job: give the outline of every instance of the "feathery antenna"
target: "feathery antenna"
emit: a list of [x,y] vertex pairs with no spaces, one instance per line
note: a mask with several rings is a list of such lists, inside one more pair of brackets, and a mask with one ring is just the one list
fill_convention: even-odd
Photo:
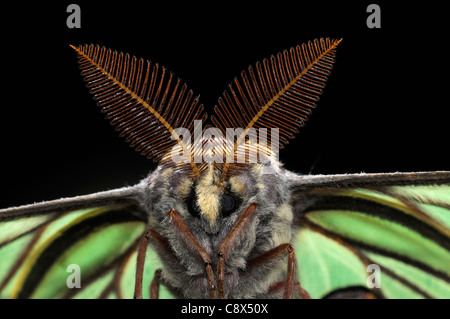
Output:
[[[277,55],[256,63],[255,67],[250,66],[247,72],[242,71],[240,80],[236,77],[232,83],[219,99],[212,122],[224,132],[229,128],[243,127],[243,131],[238,137],[232,148],[227,148],[226,153],[236,155],[240,144],[245,141],[245,137],[256,134],[249,129],[254,128],[279,128],[280,149],[293,138],[299,127],[303,126],[311,111],[315,107],[335,60],[335,48],[342,40],[331,40],[327,38],[315,40],[279,53]],[[234,160],[233,162],[227,161],[222,168],[222,181],[224,180],[229,170],[239,170],[242,166]],[[272,142],[268,136],[267,143]]]
[[[70,45],[78,53],[81,72],[91,92],[111,123],[122,136],[143,155],[156,161],[165,166],[191,172],[192,176],[197,177],[208,167],[207,163],[196,164],[194,160],[202,150],[205,139],[187,145],[175,129],[186,128],[190,133],[194,132],[194,120],[206,121],[207,116],[203,111],[203,106],[183,82],[165,68],[151,62],[97,46],[87,45],[77,47]],[[225,152],[226,163],[214,163],[215,168],[221,170],[221,184],[228,174],[233,174],[246,167],[249,162],[249,155],[239,147],[247,138],[257,141],[256,129],[263,128],[279,128],[279,148],[283,148],[305,122],[318,101],[334,63],[336,47],[342,40],[331,40],[327,38],[315,40],[279,53],[251,66],[230,84],[219,99],[212,122],[226,137],[227,128],[242,128],[235,143],[225,143],[221,138],[207,142],[214,145],[214,152]],[[190,160],[179,163],[168,156],[173,149],[177,152],[182,151]],[[253,151],[261,146],[249,144],[248,148]],[[271,136],[267,136],[266,145],[273,142]],[[244,163],[235,160],[244,156]]]
[[[143,155],[169,167],[177,166],[178,169],[191,170],[195,177],[200,173],[192,157],[193,152],[189,149],[174,129],[184,127],[190,131],[193,130],[194,119],[206,120],[206,116],[203,112],[203,105],[199,104],[198,97],[194,98],[191,90],[187,91],[187,86],[166,69],[156,64],[121,53],[102,47],[91,45],[85,45],[77,47],[70,45],[78,54],[81,73],[98,104],[116,129],[126,140],[132,146]],[[191,159],[189,164],[176,163],[165,156],[177,144],[184,150],[189,152]]]

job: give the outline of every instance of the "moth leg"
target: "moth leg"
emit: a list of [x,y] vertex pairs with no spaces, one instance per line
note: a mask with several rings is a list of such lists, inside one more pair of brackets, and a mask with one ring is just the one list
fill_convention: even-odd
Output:
[[293,293],[294,293],[295,283],[296,263],[294,250],[292,246],[288,245],[287,249],[288,253],[288,266],[286,284],[285,290],[283,298],[286,299],[292,299]]
[[256,204],[251,204],[241,215],[231,230],[227,235],[222,242],[218,252],[218,261],[217,272],[219,295],[220,300],[225,298],[224,283],[224,265],[227,254],[229,249],[235,241],[239,234],[241,234],[250,221],[252,216],[256,209]]
[[264,267],[268,269],[272,268],[274,264],[283,258],[288,257],[287,270],[287,276],[286,280],[283,284],[277,283],[271,287],[272,291],[284,287],[283,299],[292,299],[296,290],[301,297],[308,299],[309,295],[307,291],[303,289],[298,281],[296,281],[296,261],[294,249],[291,244],[285,243],[267,251],[249,260],[247,264],[247,271],[252,272],[259,268]]
[[154,277],[151,283],[149,288],[150,294],[150,299],[159,299],[159,288],[164,285],[167,289],[174,297],[179,298],[183,298],[183,296],[180,291],[165,280],[162,275],[162,269],[157,269],[156,271],[155,269]]
[[136,269],[135,286],[134,299],[142,299],[142,291],[143,273],[147,251],[147,246],[151,243],[152,245],[160,254],[165,255],[169,254],[171,258],[173,254],[166,239],[153,229],[148,229],[145,234],[142,238],[139,244]]
[[204,248],[200,244],[195,237],[188,228],[178,213],[176,213],[175,209],[171,209],[168,214],[171,218],[171,223],[172,221],[179,231],[182,237],[187,244],[189,249],[196,253],[199,258],[201,259],[204,264],[211,295],[212,299],[217,299],[217,294],[216,290],[214,274],[212,268],[212,261],[210,257]]
[[138,251],[135,280],[135,285],[134,298],[137,299],[141,299],[143,298],[142,293],[142,289],[143,273],[146,256],[148,243],[150,238],[150,230],[147,230],[145,234],[142,238],[139,244]]
[[311,298],[307,290],[304,289],[301,285],[299,281],[296,281],[295,286],[298,294],[300,295],[301,299],[311,299]]
[[[287,283],[283,281],[279,281],[270,286],[269,291],[269,295],[276,294],[277,296],[280,292],[285,291],[286,284]],[[295,291],[298,297],[299,295],[300,299],[310,299],[312,299],[311,298],[308,292],[304,289],[303,289],[298,281],[296,281],[295,284]]]
[[154,277],[151,283],[150,288],[150,299],[158,299],[159,297],[159,288],[161,280],[161,269],[157,269],[154,274]]

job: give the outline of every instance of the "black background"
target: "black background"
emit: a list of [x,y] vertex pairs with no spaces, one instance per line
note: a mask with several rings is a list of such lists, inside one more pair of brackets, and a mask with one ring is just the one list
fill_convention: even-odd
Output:
[[95,43],[162,64],[184,80],[208,109],[212,108],[228,83],[250,64],[283,50],[319,37],[344,38],[338,48],[336,63],[317,108],[297,137],[279,155],[286,168],[301,173],[308,173],[315,162],[313,174],[441,170],[450,170],[448,117],[446,39],[443,33],[445,20],[440,14],[445,9],[427,2],[427,6],[398,0],[395,5],[384,1],[375,1],[381,8],[381,29],[369,29],[366,25],[368,1],[346,2],[260,1],[251,3],[227,2],[211,2],[196,4],[190,2],[157,4],[153,2],[75,2],[81,6],[81,29],[69,29],[66,25],[66,8],[72,2],[60,1],[54,4],[42,3],[19,3],[2,6],[2,88],[0,136],[2,193],[0,207],[5,207],[89,193],[135,184],[155,167],[154,163],[144,158],[125,143],[103,117],[79,75],[76,55],[68,44]]

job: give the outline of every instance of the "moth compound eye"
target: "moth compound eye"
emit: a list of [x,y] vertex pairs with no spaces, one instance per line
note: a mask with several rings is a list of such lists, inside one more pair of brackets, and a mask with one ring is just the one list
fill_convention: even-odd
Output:
[[234,198],[234,197],[229,194],[225,194],[222,198],[222,203],[221,207],[223,216],[225,217],[230,215],[235,210],[236,206],[236,202]]
[[189,213],[194,217],[199,218],[200,216],[200,210],[197,204],[197,199],[194,192],[187,198],[186,202],[187,208]]

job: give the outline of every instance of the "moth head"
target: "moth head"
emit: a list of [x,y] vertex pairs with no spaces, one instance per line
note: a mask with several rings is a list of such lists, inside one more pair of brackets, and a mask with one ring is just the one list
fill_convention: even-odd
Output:
[[249,163],[241,165],[239,170],[229,175],[224,179],[222,175],[223,170],[213,163],[207,164],[198,177],[194,176],[188,171],[171,168],[160,165],[155,172],[151,173],[146,181],[146,209],[149,213],[150,218],[155,218],[154,222],[160,223],[171,209],[175,209],[187,224],[194,229],[200,229],[207,233],[214,234],[233,225],[242,212],[252,203],[266,207],[268,198],[273,198],[268,192],[278,183],[274,180],[279,179],[280,165],[274,156],[265,156],[264,163]]

